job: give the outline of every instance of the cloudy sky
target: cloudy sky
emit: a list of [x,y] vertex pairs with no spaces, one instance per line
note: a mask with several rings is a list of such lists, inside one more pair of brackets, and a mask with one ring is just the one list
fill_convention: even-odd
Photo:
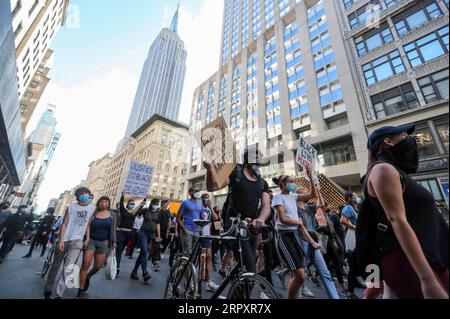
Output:
[[[60,193],[77,185],[87,176],[88,165],[108,152],[114,152],[117,143],[124,135],[142,67],[150,46],[162,27],[169,26],[178,1],[174,0],[72,0],[67,25],[59,31],[51,47],[56,53],[51,75],[52,79],[27,129],[28,133],[33,128],[48,103],[57,105],[58,130],[63,134],[38,195],[38,210],[45,210],[50,199],[59,197]],[[223,0],[183,0],[180,12],[179,32],[188,52],[187,71],[182,101],[180,119],[186,123],[190,117],[191,102],[194,89],[218,69],[222,22]]]

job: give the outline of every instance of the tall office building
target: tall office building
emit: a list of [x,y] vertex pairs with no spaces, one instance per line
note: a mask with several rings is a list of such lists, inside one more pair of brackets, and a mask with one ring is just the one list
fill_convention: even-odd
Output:
[[134,102],[128,123],[126,133],[126,137],[130,136],[141,126],[155,114],[159,114],[177,122],[179,114],[181,99],[185,76],[186,61],[187,53],[184,48],[184,44],[178,34],[178,8],[172,20],[170,28],[164,28],[159,34],[151,46],[142,71]]
[[[342,14],[337,1],[267,0],[225,0],[220,69],[196,89],[194,94],[191,123],[195,132],[214,119],[223,116],[227,122],[240,149],[247,145],[258,145],[271,162],[270,166],[262,168],[262,175],[271,183],[271,178],[282,174],[299,175],[299,168],[294,159],[296,154],[299,137],[305,137],[318,151],[318,170],[343,188],[358,190],[361,175],[366,172],[367,162],[366,142],[367,138],[363,115],[359,106],[360,98],[355,77],[352,72],[351,56],[346,52],[346,42],[343,36]],[[194,148],[192,155],[192,165],[189,177],[190,183],[204,187],[204,171],[201,164],[202,158],[199,148]],[[226,192],[222,191],[215,194],[219,204],[225,199]]]
[[31,143],[41,144],[47,147],[52,139],[56,131],[57,120],[55,116],[56,106],[51,104],[48,104],[46,111],[42,114],[40,119],[38,122],[36,127],[30,136],[29,141]]
[[42,61],[46,55],[49,46],[60,26],[64,25],[66,17],[69,0],[10,0],[13,20],[12,22],[14,33],[16,51],[17,67],[18,89],[20,98],[25,97],[27,88],[35,75]]
[[342,22],[345,26],[345,37],[349,54],[353,59],[353,69],[360,85],[361,104],[366,124],[369,132],[386,125],[397,125],[407,123],[416,123],[416,134],[420,157],[419,172],[413,177],[433,194],[434,198],[442,204],[448,203],[449,118],[448,120],[449,95],[449,0],[428,0],[416,1],[410,0],[358,1],[347,0],[338,2],[342,15]]

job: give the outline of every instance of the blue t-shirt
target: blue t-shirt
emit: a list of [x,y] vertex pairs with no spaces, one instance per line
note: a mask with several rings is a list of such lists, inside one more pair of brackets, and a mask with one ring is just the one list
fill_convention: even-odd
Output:
[[351,205],[347,205],[343,208],[342,213],[342,214],[348,218],[353,225],[356,225],[357,219],[357,214],[353,207]]
[[202,203],[199,201],[194,201],[190,199],[183,201],[180,207],[179,212],[183,218],[183,225],[190,231],[194,232],[198,232],[199,230],[198,226],[194,224],[193,220],[198,219],[200,219],[201,214],[202,210]]

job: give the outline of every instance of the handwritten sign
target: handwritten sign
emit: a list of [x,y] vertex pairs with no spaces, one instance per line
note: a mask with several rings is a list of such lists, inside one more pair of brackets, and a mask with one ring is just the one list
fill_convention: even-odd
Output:
[[147,197],[148,191],[152,180],[153,174],[153,167],[147,165],[132,161],[130,167],[127,179],[125,185],[124,190],[124,194],[129,196],[145,198]]
[[298,151],[297,152],[296,161],[299,165],[305,169],[305,168],[309,167],[314,171],[316,159],[317,157],[317,152],[314,147],[309,144],[303,137],[301,137],[299,143]]
[[219,118],[206,126],[201,130],[200,143],[202,154],[206,161],[212,164],[212,171],[213,179],[220,188],[224,187],[227,179],[236,166],[236,145],[233,139],[224,118]]

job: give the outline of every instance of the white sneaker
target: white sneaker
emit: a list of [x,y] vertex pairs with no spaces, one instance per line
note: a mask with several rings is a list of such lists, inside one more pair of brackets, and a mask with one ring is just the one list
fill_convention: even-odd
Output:
[[301,289],[301,294],[304,296],[312,298],[315,298],[315,294],[306,286]]
[[206,284],[206,289],[211,292],[216,292],[220,286],[215,283],[214,281],[211,281]]

